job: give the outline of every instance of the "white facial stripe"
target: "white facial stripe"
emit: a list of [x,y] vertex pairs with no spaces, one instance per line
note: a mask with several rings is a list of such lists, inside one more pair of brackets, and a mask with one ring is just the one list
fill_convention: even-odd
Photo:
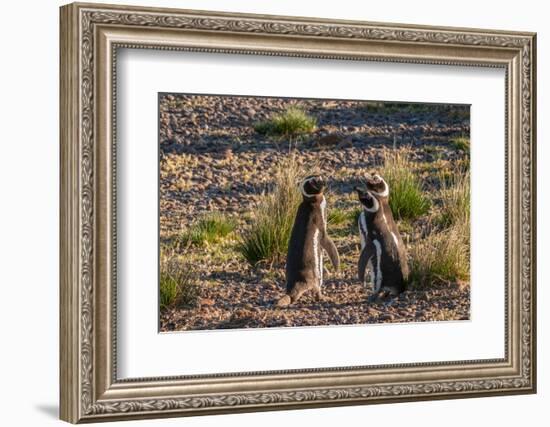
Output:
[[373,243],[375,245],[376,251],[376,265],[375,284],[374,282],[375,288],[375,292],[378,292],[380,290],[382,281],[381,262],[381,257],[382,251],[380,242],[376,239],[375,240],[374,238]]
[[376,175],[384,184],[385,187],[383,191],[381,192],[375,192],[371,191],[371,193],[377,196],[382,197],[387,197],[389,193],[389,187],[385,180],[377,175]]
[[[372,208],[367,208],[367,207],[363,205],[364,210],[371,213],[376,212],[379,210],[379,204],[378,200],[374,197],[373,198],[373,204]],[[372,197],[372,194],[377,194],[375,193],[369,192],[371,195]]]
[[316,195],[314,194],[309,194],[305,191],[305,187],[304,189],[306,183],[314,179],[315,179],[315,177],[311,177],[309,178],[304,180],[301,185],[301,190],[302,194],[306,197],[313,197]]

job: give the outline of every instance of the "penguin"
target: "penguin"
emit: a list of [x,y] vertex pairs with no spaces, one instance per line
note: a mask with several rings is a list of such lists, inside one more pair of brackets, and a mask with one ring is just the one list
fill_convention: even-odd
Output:
[[327,230],[326,200],[323,194],[325,183],[321,176],[308,176],[300,184],[303,199],[297,211],[289,242],[286,266],[286,294],[276,303],[279,307],[288,305],[297,301],[303,293],[309,290],[314,290],[318,301],[322,299],[323,267],[323,250],[326,251],[335,269],[339,270],[339,255],[336,247],[328,235]]
[[361,252],[358,264],[358,273],[359,279],[362,283],[366,282],[365,271],[369,270],[374,289],[374,293],[368,300],[373,301],[380,297],[384,298],[397,296],[405,290],[409,274],[406,249],[393,217],[389,204],[389,185],[378,175],[366,175],[366,189],[355,187],[362,209],[358,220],[361,242]]

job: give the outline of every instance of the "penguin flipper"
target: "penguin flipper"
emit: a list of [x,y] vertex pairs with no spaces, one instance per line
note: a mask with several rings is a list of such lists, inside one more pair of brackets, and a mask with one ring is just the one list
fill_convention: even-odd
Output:
[[358,277],[361,283],[365,283],[365,275],[368,262],[372,256],[373,255],[369,249],[369,246],[366,246],[361,252],[360,257],[358,263]]
[[320,243],[323,248],[327,253],[335,269],[335,270],[339,270],[339,267],[340,263],[338,251],[335,245],[328,235],[325,234],[324,238],[323,239],[322,238]]

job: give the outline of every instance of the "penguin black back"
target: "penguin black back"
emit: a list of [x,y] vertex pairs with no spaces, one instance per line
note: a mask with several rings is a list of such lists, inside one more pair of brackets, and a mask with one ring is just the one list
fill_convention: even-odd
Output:
[[308,290],[314,290],[319,300],[322,296],[321,289],[323,278],[323,249],[326,250],[335,268],[339,268],[339,257],[335,245],[327,235],[326,226],[326,200],[323,194],[325,184],[321,176],[310,176],[302,181],[301,188],[303,199],[298,208],[291,234],[288,247],[286,270],[286,295],[277,302],[279,306],[287,305],[298,300],[302,294]]
[[305,200],[299,205],[290,237],[287,255],[286,269],[287,281],[287,292],[291,291],[294,284],[302,278],[305,270],[315,268],[315,263],[314,248],[315,244],[314,239],[318,230],[322,227],[323,221],[321,210],[322,197],[316,196]]

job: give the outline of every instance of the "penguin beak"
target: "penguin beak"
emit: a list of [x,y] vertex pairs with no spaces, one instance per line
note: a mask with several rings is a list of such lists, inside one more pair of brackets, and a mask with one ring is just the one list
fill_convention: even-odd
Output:
[[321,176],[317,176],[312,180],[312,184],[315,188],[316,190],[320,192],[325,186],[325,183],[322,177]]
[[324,188],[326,184],[323,178],[324,177],[319,176],[317,180],[318,186],[319,184],[320,189]]
[[377,174],[372,174],[366,173],[365,176],[366,183],[367,185],[367,189],[370,189],[370,186],[375,186],[381,183],[382,182],[382,178]]
[[367,193],[363,189],[358,186],[355,186],[354,189],[355,192],[356,190],[359,199],[361,199],[365,198]]

